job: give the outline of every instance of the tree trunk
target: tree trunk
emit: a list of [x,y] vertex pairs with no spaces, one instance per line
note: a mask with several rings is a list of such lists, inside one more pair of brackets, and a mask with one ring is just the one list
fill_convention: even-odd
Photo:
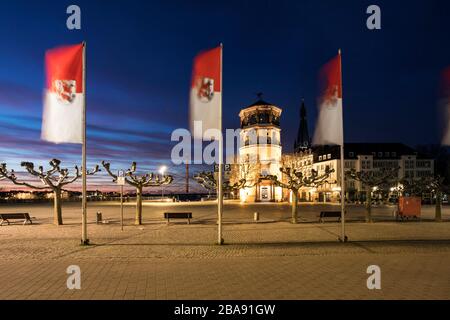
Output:
[[298,211],[298,190],[291,190],[292,194],[292,206],[291,221],[294,225],[295,224],[297,223]]
[[61,202],[61,190],[60,188],[56,188],[55,190],[54,188],[54,224],[57,225],[63,225],[62,213]]
[[136,210],[135,221],[135,225],[141,225],[142,223],[142,187],[137,187],[136,190]]
[[436,192],[436,199],[435,216],[435,221],[439,222],[442,221],[441,209],[442,203],[442,195],[441,191],[437,191],[439,192]]
[[371,212],[372,198],[371,194],[371,190],[367,191],[366,192],[366,222],[372,222]]

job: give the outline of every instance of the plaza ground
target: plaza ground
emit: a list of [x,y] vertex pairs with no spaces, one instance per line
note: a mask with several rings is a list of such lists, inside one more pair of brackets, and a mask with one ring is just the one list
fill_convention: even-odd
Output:
[[[375,223],[363,223],[364,207],[353,205],[348,207],[347,235],[351,241],[345,244],[339,243],[340,224],[335,222],[318,223],[317,215],[321,210],[340,209],[336,205],[301,204],[299,210],[301,223],[295,225],[289,224],[290,208],[288,204],[241,204],[237,202],[226,202],[224,216],[224,246],[214,245],[217,235],[215,204],[207,202],[189,203],[144,203],[143,226],[134,226],[134,205],[127,202],[124,212],[126,226],[122,232],[120,228],[120,207],[114,202],[93,202],[89,204],[89,220],[88,231],[92,246],[80,247],[80,203],[63,203],[64,226],[54,227],[51,204],[33,204],[1,205],[0,212],[29,212],[37,224],[24,226],[17,224],[0,227],[0,269],[2,276],[0,299],[450,299],[450,207],[444,207],[443,216],[445,221],[440,223],[433,222],[434,209],[431,205],[423,208],[422,221],[395,222],[392,205],[375,207],[373,211]],[[366,285],[367,275],[366,270],[369,265],[378,265],[381,269],[382,290],[368,290]],[[191,224],[179,221],[167,225],[162,216],[164,211],[192,211],[194,218]],[[66,268],[70,265],[79,265],[81,269],[81,290],[68,290]],[[108,223],[96,225],[94,218],[98,210]],[[255,223],[252,216],[255,211],[260,212],[260,221]]]

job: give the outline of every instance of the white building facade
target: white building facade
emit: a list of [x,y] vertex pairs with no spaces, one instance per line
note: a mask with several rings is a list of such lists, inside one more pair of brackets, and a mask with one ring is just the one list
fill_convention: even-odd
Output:
[[[403,179],[415,180],[429,176],[433,176],[434,172],[434,160],[401,143],[346,143],[344,147],[344,170],[347,171],[353,169],[359,172],[376,172],[384,168],[399,168],[398,175],[399,181]],[[297,161],[297,169],[303,168],[307,171],[313,169],[318,171],[319,175],[325,171],[327,167],[335,170],[329,179],[330,183],[326,184],[318,188],[306,188],[300,192],[300,201],[327,202],[335,202],[340,201],[340,153],[339,146],[316,146],[306,152],[283,156],[284,158],[291,157],[297,157],[299,161]],[[365,193],[365,187],[361,182],[346,178],[345,182],[346,188],[346,196],[347,200],[352,200],[357,198]],[[312,158],[312,164],[309,163]]]

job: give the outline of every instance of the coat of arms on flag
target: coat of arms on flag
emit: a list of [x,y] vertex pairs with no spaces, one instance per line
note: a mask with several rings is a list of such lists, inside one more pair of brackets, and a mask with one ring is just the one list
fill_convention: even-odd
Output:
[[199,79],[197,89],[197,95],[200,101],[204,102],[208,102],[211,101],[214,95],[214,79],[212,79],[204,77],[204,78]]
[[58,100],[58,101],[63,103],[65,104],[69,104],[73,102],[76,96],[76,81],[74,80],[55,80],[53,84],[53,91],[57,94]]

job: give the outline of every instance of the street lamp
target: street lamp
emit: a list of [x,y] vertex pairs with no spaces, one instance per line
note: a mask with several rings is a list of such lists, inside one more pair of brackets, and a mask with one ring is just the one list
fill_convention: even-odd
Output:
[[[159,172],[160,173],[163,178],[167,169],[167,166],[161,166]],[[164,185],[161,186],[162,190],[162,195],[161,199],[163,199],[164,195]]]

